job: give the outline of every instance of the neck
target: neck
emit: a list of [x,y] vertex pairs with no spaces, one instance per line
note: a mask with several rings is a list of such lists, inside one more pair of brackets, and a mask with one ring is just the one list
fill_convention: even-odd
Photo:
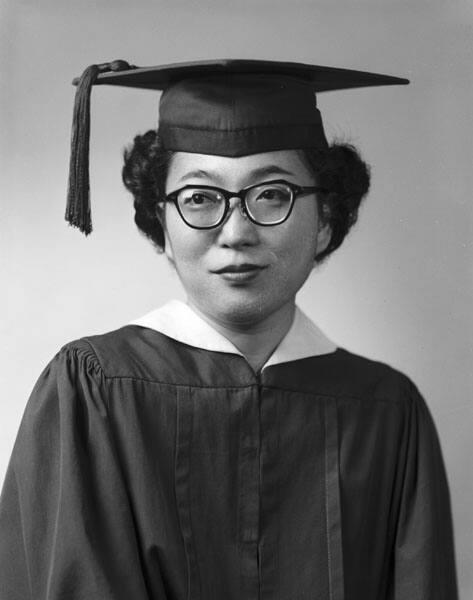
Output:
[[264,319],[252,324],[245,324],[244,328],[240,324],[227,321],[221,321],[199,309],[189,298],[188,305],[216,330],[230,341],[245,357],[255,372],[259,371],[288,332],[293,322],[295,311],[295,305],[294,301],[286,304]]

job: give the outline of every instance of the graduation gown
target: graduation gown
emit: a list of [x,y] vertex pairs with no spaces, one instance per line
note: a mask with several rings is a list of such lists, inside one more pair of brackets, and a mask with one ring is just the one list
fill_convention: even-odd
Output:
[[64,346],[42,373],[26,406],[4,483],[0,506],[0,599],[5,600],[453,600],[457,598],[449,493],[439,440],[428,407],[411,380],[394,369],[334,346],[298,311],[296,324],[260,373],[256,374],[237,350],[187,310],[174,304],[171,321],[166,310],[107,334],[80,339]]

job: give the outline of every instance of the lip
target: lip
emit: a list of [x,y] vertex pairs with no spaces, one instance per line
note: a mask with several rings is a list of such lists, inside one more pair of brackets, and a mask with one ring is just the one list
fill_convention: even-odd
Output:
[[251,263],[241,263],[239,264],[231,264],[221,268],[214,271],[214,273],[218,274],[235,273],[242,273],[251,272],[264,269],[266,265],[259,265]]
[[214,271],[213,272],[219,275],[226,280],[237,283],[243,283],[255,279],[266,267],[266,265],[260,265],[249,263],[242,263],[240,264],[231,264]]

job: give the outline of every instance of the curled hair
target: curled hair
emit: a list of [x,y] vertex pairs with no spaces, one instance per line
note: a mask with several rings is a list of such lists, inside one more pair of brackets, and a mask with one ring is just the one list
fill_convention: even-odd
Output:
[[[370,183],[370,170],[354,146],[344,143],[334,143],[327,149],[304,149],[299,151],[306,164],[310,168],[319,187],[326,191],[318,192],[319,213],[322,222],[329,225],[331,232],[331,239],[326,249],[318,254],[315,260],[319,263],[341,245],[348,232],[357,220],[360,203],[368,191]],[[132,145],[125,149],[122,177],[125,186],[134,197],[135,222],[139,229],[155,246],[161,253],[164,249],[165,240],[159,203],[165,198],[165,184],[169,165],[173,152],[165,150],[156,131],[150,130],[144,134],[136,136]]]
[[370,184],[370,168],[362,159],[357,149],[352,145],[344,143],[333,143],[327,150],[306,149],[302,151],[303,155],[315,178],[318,186],[324,190],[318,193],[319,213],[322,222],[329,225],[331,232],[330,241],[326,249],[317,255],[316,261],[320,262],[340,246],[351,228],[356,223],[361,202],[368,192]]
[[174,152],[163,149],[161,141],[155,130],[149,130],[145,134],[136,136],[132,145],[124,150],[124,165],[122,171],[122,179],[125,186],[134,197],[135,222],[140,231],[150,240],[161,253],[164,249],[165,241],[164,232],[160,218],[160,212],[158,204],[165,197],[165,185],[169,163]]

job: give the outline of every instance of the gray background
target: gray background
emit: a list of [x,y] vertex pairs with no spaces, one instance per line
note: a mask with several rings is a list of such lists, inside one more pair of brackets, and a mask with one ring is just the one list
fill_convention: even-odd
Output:
[[411,86],[326,93],[318,97],[328,135],[356,143],[373,169],[372,188],[354,232],[332,259],[314,272],[299,297],[299,304],[333,340],[351,350],[387,362],[409,374],[423,392],[438,427],[451,487],[460,586],[463,600],[473,597],[472,452],[472,229],[473,128],[471,114],[473,83],[473,2],[458,1],[362,1],[244,0],[154,1],[9,1],[1,2],[0,40],[1,222],[1,321],[0,477],[2,481],[28,395],[41,370],[63,344],[75,338],[116,328],[173,297],[184,298],[179,283],[167,264],[135,230],[131,200],[120,183],[121,151],[134,135],[156,125],[158,96],[154,93],[101,87],[94,89],[92,103],[91,176],[94,233],[87,240],[63,222],[73,96],[70,80],[88,64],[122,58],[139,65],[225,57],[279,59],[383,72],[411,78]]

